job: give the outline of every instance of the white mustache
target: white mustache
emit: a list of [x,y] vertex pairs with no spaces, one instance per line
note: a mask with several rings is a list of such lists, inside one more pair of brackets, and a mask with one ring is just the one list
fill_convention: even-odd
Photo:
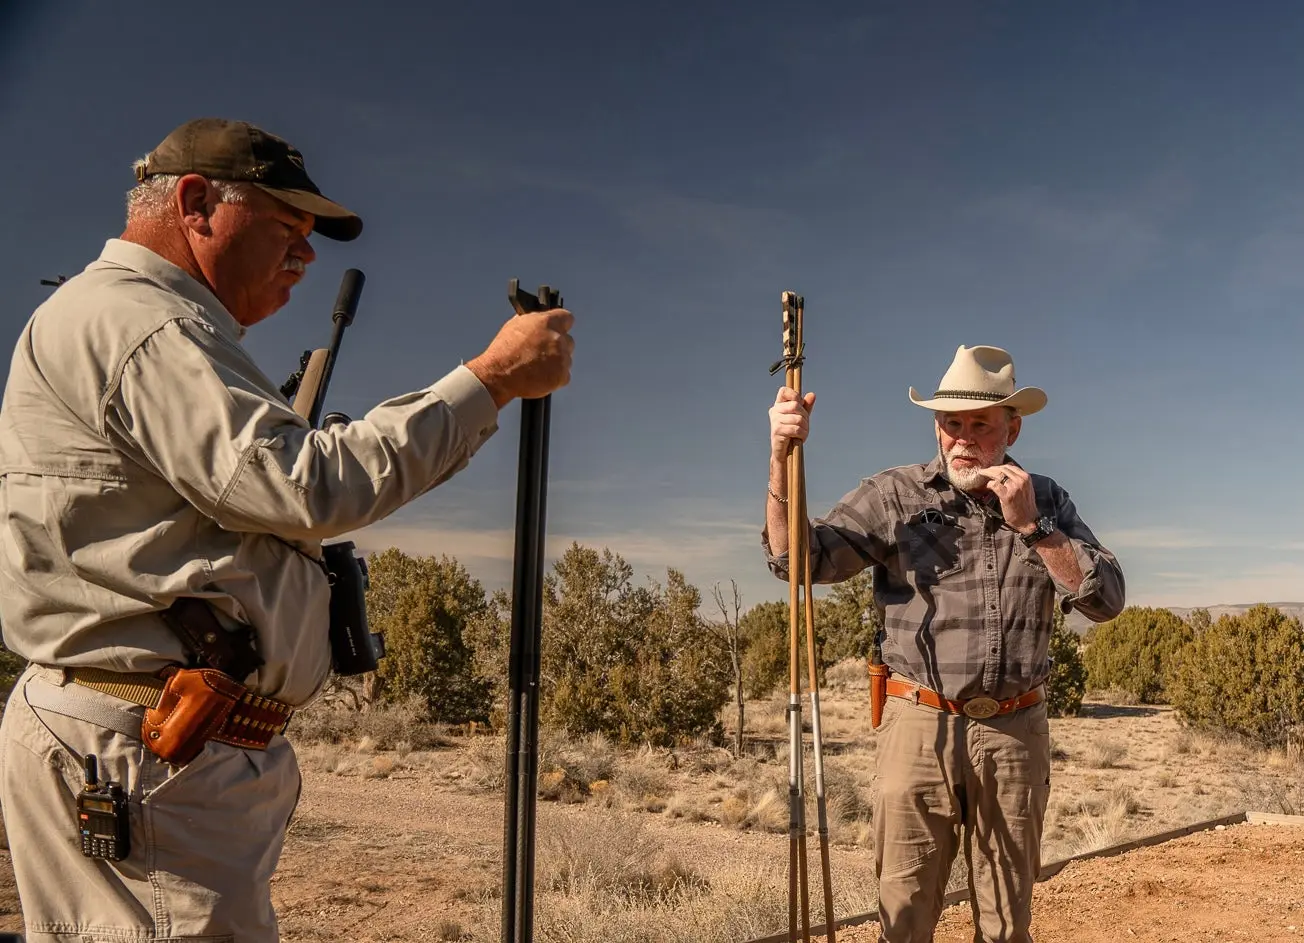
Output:
[[281,269],[291,271],[301,274],[304,273],[306,266],[302,259],[295,257],[289,257],[282,264]]

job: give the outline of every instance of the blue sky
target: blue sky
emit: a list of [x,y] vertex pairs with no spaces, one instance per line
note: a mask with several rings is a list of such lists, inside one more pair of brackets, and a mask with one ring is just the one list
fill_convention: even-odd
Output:
[[[702,589],[736,578],[748,604],[787,596],[758,551],[767,457],[766,410],[779,383],[767,371],[781,350],[780,292],[806,296],[807,386],[819,395],[808,453],[809,503],[816,514],[877,469],[931,458],[931,417],[905,397],[908,386],[931,391],[959,344],[997,344],[1014,353],[1019,382],[1047,389],[1049,408],[1028,420],[1014,456],[1065,485],[1096,534],[1122,558],[1133,603],[1191,606],[1304,598],[1300,357],[1304,347],[1304,8],[1288,3],[793,3],[630,5],[606,4],[230,4],[146,15],[106,3],[6,4],[0,14],[0,282],[0,341],[7,350],[46,290],[38,279],[80,270],[120,228],[131,165],[178,123],[203,114],[246,118],[294,142],[323,190],[363,215],[367,230],[355,244],[316,243],[319,258],[289,306],[249,335],[248,350],[278,380],[329,337],[329,311],[344,268],[360,267],[369,280],[334,376],[328,407],[358,416],[379,400],[423,386],[482,349],[507,316],[506,281],[558,285],[577,318],[574,382],[554,398],[548,524],[553,553],[576,540],[623,554],[643,580],[678,566]],[[491,588],[509,583],[520,406],[514,404],[466,473],[353,539],[365,546],[455,555]]]

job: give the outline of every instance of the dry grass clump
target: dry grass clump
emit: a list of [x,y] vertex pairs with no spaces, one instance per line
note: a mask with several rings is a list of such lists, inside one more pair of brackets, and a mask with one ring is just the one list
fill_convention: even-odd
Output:
[[[732,869],[708,880],[685,867],[656,840],[644,833],[641,824],[631,815],[616,815],[583,827],[540,827],[535,939],[541,943],[733,943],[771,932],[786,921],[785,876],[774,866]],[[497,939],[496,902],[486,902],[486,911],[471,937],[478,943],[492,943]]]
[[658,840],[644,832],[642,823],[628,816],[616,815],[589,828],[561,827],[540,829],[538,883],[549,890],[572,896],[601,895],[610,898],[645,901],[670,899],[685,892],[709,887],[707,880],[688,869],[673,855],[666,852]]
[[1133,692],[1117,687],[1089,690],[1085,693],[1084,700],[1111,706],[1136,706],[1140,704],[1140,700]]
[[[825,789],[831,839],[837,842],[865,845],[869,842],[872,831],[872,796],[869,785],[873,778],[873,762],[867,751],[854,751],[848,754],[825,758]],[[809,790],[813,794],[813,781]]]
[[1098,738],[1089,742],[1082,755],[1082,760],[1085,765],[1091,768],[1106,769],[1118,768],[1127,754],[1127,746],[1123,741],[1111,738]]
[[860,691],[868,691],[868,670],[866,658],[848,658],[838,662],[825,670],[825,689],[834,690],[849,692]]
[[661,812],[667,807],[667,799],[674,793],[669,774],[663,761],[654,756],[650,749],[646,748],[629,757],[623,758],[617,763],[613,781],[617,794],[628,802],[649,812]]
[[582,802],[596,791],[603,792],[611,780],[617,763],[618,751],[612,743],[599,733],[572,740],[561,732],[544,729],[540,734],[539,751],[538,793],[540,799],[547,801]]
[[788,729],[787,711],[788,695],[776,693],[764,701],[754,702],[748,705],[747,720],[747,732],[749,736],[764,739],[786,737]]
[[713,820],[712,815],[702,803],[701,799],[687,792],[673,794],[667,801],[664,812],[668,817],[676,819],[683,819],[690,822],[704,822]]
[[1175,737],[1170,740],[1161,758],[1167,759],[1175,755],[1186,755],[1193,751],[1194,736],[1189,730],[1181,729]]
[[367,778],[384,778],[403,768],[401,764],[392,757],[387,755],[377,755],[372,758],[371,763],[363,767],[363,776]]
[[1071,758],[1068,752],[1057,740],[1053,734],[1050,739],[1050,756],[1052,761],[1058,761],[1062,762],[1067,761]]
[[1135,790],[1129,786],[1120,783],[1102,798],[1089,797],[1079,800],[1076,811],[1076,819],[1070,823],[1071,847],[1070,855],[1082,854],[1111,846],[1127,840],[1131,831],[1129,819],[1141,810],[1141,804]]
[[342,775],[354,768],[355,761],[344,748],[338,745],[326,743],[314,743],[295,751],[300,765],[304,770],[320,771],[335,775]]
[[728,771],[733,766],[735,759],[731,751],[727,749],[707,744],[702,744],[686,752],[683,761],[684,768],[691,774],[701,776]]
[[428,721],[425,706],[419,699],[409,699],[396,704],[373,705],[365,710],[356,710],[338,703],[319,703],[295,713],[287,730],[287,737],[297,743],[368,744],[368,749],[392,750],[400,743],[406,743],[409,749],[432,750],[456,746],[461,740],[451,735],[451,727]]
[[459,780],[463,787],[475,792],[503,790],[505,784],[506,738],[501,735],[484,735],[468,738],[459,756],[460,763],[452,772]]
[[1269,768],[1304,774],[1304,739],[1292,739],[1287,742],[1284,748],[1274,748],[1269,750],[1265,758],[1265,763]]
[[781,833],[787,831],[789,822],[788,801],[786,788],[782,791],[776,788],[768,788],[753,800],[749,793],[749,805],[746,816],[740,824],[746,827],[769,833]]

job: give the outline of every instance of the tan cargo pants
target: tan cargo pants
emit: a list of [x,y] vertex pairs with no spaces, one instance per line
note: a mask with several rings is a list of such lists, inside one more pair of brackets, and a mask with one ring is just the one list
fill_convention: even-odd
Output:
[[[0,724],[0,796],[28,943],[141,943],[145,941],[204,941],[208,943],[275,943],[279,935],[269,885],[280,854],[285,829],[297,803],[301,782],[292,747],[278,735],[264,753],[210,742],[196,759],[181,768],[164,763],[125,730],[138,729],[143,708],[80,686],[62,687],[62,672],[31,667],[18,679]],[[128,795],[131,849],[128,859],[114,863],[82,856],[74,803],[84,781],[83,758],[87,752],[98,756],[101,782],[110,779],[123,784]],[[98,716],[99,724],[59,712]],[[56,710],[32,706],[53,700]]]
[[879,790],[874,810],[881,941],[885,943],[931,943],[954,859],[963,838],[977,943],[1030,943],[1032,889],[1041,866],[1040,843],[1050,784],[1050,734],[1045,701],[1007,716],[978,721],[893,697],[887,697],[878,734]]

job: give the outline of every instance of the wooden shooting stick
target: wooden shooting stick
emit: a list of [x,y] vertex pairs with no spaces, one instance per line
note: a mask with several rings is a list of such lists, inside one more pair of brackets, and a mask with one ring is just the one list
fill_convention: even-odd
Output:
[[[787,459],[790,610],[790,694],[788,708],[789,734],[789,940],[797,941],[798,912],[800,908],[801,940],[809,942],[809,901],[807,872],[800,663],[800,641],[801,582],[805,576],[798,562],[808,556],[806,520],[802,517],[800,470],[800,443],[793,440]],[[800,343],[801,297],[792,292],[782,294],[783,312],[783,344],[786,385],[800,393],[800,365],[803,353]]]
[[[518,493],[509,659],[509,704],[506,755],[502,933],[502,943],[532,943],[534,890],[538,717],[538,681],[540,666],[546,487],[551,395],[523,400],[518,477]],[[518,315],[558,308],[562,303],[559,294],[544,284],[534,297],[520,290],[517,278],[510,281],[508,296]]]
[[[830,847],[822,749],[821,713],[818,684],[818,664],[815,637],[815,603],[812,593],[812,577],[809,549],[806,545],[808,513],[804,475],[804,449],[801,443],[796,443],[793,461],[797,471],[796,494],[800,504],[799,517],[802,537],[803,583],[808,673],[811,705],[813,756],[816,781],[817,818],[820,845],[826,934],[828,943],[835,943],[835,934],[831,879]],[[795,389],[800,396],[802,389],[802,362],[804,358],[804,298],[797,296],[797,348],[803,354],[798,357],[794,374]],[[794,488],[790,480],[790,491]]]
[[[803,941],[809,941],[810,934],[800,682],[800,643],[802,602],[804,597],[805,626],[812,719],[813,747],[825,917],[825,929],[829,943],[834,943],[835,936],[831,881],[829,837],[822,751],[821,715],[818,693],[818,668],[814,626],[814,606],[808,538],[808,512],[805,495],[803,446],[795,440],[788,455],[788,511],[790,610],[790,693],[789,712],[790,734],[790,830],[789,939],[795,943],[797,936],[797,913],[799,900]],[[784,324],[784,359],[779,363],[786,366],[786,385],[801,396],[804,355],[804,298],[792,292],[782,293]]]

